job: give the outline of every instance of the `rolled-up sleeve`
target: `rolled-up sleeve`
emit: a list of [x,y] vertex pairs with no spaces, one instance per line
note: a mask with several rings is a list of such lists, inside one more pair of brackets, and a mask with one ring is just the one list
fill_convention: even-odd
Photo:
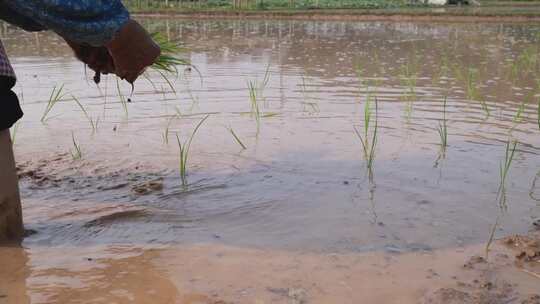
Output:
[[5,5],[13,12],[19,15],[26,20],[30,20],[44,29],[51,30],[65,38],[80,43],[85,43],[94,46],[102,46],[111,40],[115,34],[129,19],[129,14],[120,0],[8,0],[4,0],[2,5]]

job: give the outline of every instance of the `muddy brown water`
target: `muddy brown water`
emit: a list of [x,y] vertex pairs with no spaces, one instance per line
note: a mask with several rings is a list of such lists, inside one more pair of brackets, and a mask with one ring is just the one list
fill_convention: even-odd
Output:
[[[37,232],[24,240],[24,262],[30,270],[28,285],[41,286],[28,293],[34,302],[50,302],[46,281],[40,281],[40,270],[61,270],[62,258],[50,263],[39,255],[48,252],[72,252],[64,259],[79,259],[98,249],[114,260],[115,248],[147,248],[204,244],[294,252],[355,254],[359,252],[420,253],[484,242],[497,216],[503,214],[495,236],[526,232],[540,212],[540,144],[537,112],[540,82],[539,24],[426,23],[211,20],[181,20],[153,18],[142,20],[151,31],[160,31],[172,39],[180,39],[188,50],[184,54],[200,72],[180,68],[179,78],[171,78],[175,91],[155,72],[137,82],[131,97],[129,84],[120,84],[121,98],[114,77],[103,77],[99,89],[92,83],[92,73],[75,61],[60,39],[49,33],[29,34],[4,25],[1,35],[19,79],[16,91],[22,99],[25,117],[15,128],[15,149],[22,173],[21,186],[26,227]],[[378,135],[372,180],[368,176],[360,142],[353,127],[363,128],[364,108],[368,95],[378,99]],[[497,198],[500,165],[508,138],[519,141],[507,181],[507,211],[502,213]],[[201,118],[210,115],[193,140],[189,161],[188,186],[181,186],[176,133],[184,141]],[[249,102],[248,80],[262,84],[267,67],[269,79],[264,89],[258,92],[262,116],[259,131]],[[447,95],[448,147],[441,158],[438,128],[443,115],[443,98]],[[44,124],[40,121],[53,87],[63,86],[64,100],[55,105]],[[53,281],[52,285],[85,290],[83,274],[78,282]],[[70,95],[76,95],[98,126],[96,132]],[[73,136],[82,149],[82,159],[72,160]],[[231,127],[248,149],[243,150],[227,129]],[[78,271],[79,263],[66,263],[66,271]],[[130,97],[126,113],[120,100]],[[155,189],[146,185],[153,181],[164,186]],[[489,116],[479,100],[486,101]],[[168,128],[168,144],[163,135]]]

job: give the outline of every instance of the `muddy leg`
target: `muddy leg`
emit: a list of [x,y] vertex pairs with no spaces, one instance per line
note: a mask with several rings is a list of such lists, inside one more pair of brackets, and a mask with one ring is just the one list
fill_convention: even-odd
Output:
[[16,172],[11,140],[9,130],[1,130],[0,133],[0,242],[13,241],[20,241],[23,235],[22,211],[18,187],[18,180]]

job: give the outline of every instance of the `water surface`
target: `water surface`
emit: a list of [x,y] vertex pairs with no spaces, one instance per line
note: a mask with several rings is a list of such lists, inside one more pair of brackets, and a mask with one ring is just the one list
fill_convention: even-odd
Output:
[[[105,76],[98,88],[92,82],[92,73],[75,60],[59,38],[49,33],[30,34],[5,26],[1,35],[20,79],[17,86],[26,115],[16,129],[15,149],[24,177],[21,184],[26,226],[38,232],[25,240],[25,246],[84,246],[88,245],[208,243],[276,249],[341,252],[383,250],[393,252],[414,251],[457,246],[485,241],[500,209],[497,193],[500,185],[499,170],[507,141],[519,141],[507,180],[507,204],[497,236],[526,232],[533,218],[539,216],[540,182],[533,184],[540,173],[540,132],[537,120],[539,75],[538,24],[479,24],[210,20],[179,20],[158,18],[141,20],[152,31],[160,31],[172,39],[179,39],[187,49],[183,55],[200,71],[180,69],[179,78],[171,78],[175,91],[155,72],[137,82],[132,97],[128,85],[120,84],[120,98],[115,78]],[[359,140],[353,127],[363,130],[365,102],[378,100],[378,126],[373,175],[370,179]],[[176,136],[185,141],[198,121],[207,114],[211,115],[196,135],[190,151],[188,187],[182,187],[178,170],[178,148]],[[268,83],[257,92],[262,115],[259,130],[250,108],[248,81],[261,85],[268,70]],[[53,87],[63,86],[66,100],[55,105],[44,124],[40,121]],[[442,154],[438,130],[447,98],[448,149]],[[99,120],[96,132],[71,96],[79,99],[94,122]],[[73,139],[82,147],[82,160],[72,160]],[[243,150],[228,130],[232,128],[248,149]],[[149,189],[148,182],[163,183],[163,189]],[[129,97],[126,114],[120,101]]]

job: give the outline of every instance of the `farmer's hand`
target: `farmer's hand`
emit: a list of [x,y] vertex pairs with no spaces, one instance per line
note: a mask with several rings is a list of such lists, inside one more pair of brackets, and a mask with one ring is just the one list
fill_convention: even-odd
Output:
[[108,52],[107,48],[103,47],[95,47],[87,45],[80,44],[66,39],[67,44],[72,48],[77,58],[89,66],[93,70],[98,73],[106,74],[115,72],[115,68],[113,59]]
[[153,64],[160,54],[160,48],[152,39],[149,34],[140,24],[133,20],[129,20],[106,46],[113,60],[115,69],[114,73],[121,78],[126,80],[132,83],[144,72],[145,68]]

